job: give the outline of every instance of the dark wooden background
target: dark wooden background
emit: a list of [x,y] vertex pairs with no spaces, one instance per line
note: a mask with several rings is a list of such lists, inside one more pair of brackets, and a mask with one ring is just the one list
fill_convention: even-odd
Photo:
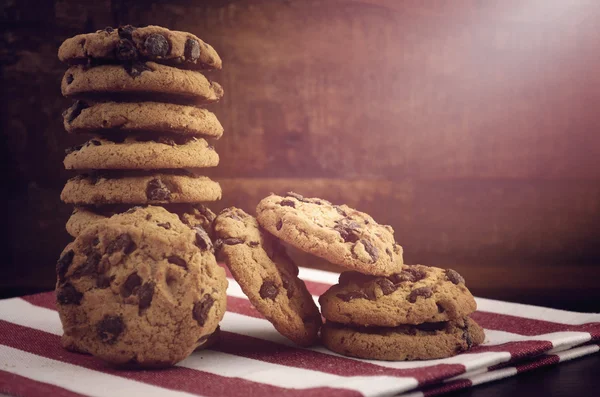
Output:
[[62,169],[63,149],[80,141],[63,132],[60,113],[69,103],[60,96],[60,80],[65,68],[56,58],[57,47],[68,36],[122,23],[155,24],[195,33],[213,45],[224,59],[224,70],[210,75],[225,87],[225,99],[212,107],[225,127],[225,136],[216,144],[222,163],[209,174],[222,183],[225,197],[213,209],[234,205],[250,210],[269,192],[294,191],[348,204],[373,215],[379,222],[393,225],[408,262],[452,267],[462,272],[476,295],[582,310],[600,310],[600,108],[600,2],[557,0],[424,1],[366,0],[141,1],[125,0],[3,0],[1,13],[2,147],[3,244],[0,289],[2,296],[53,287],[55,259],[69,238],[63,228],[72,208],[59,202],[59,192],[70,174]]

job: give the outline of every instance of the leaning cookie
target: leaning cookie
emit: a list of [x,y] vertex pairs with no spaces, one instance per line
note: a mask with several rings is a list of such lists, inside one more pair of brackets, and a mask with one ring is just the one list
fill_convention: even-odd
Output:
[[400,272],[403,266],[402,249],[394,240],[393,230],[390,226],[377,224],[369,215],[353,209],[345,205],[334,205],[323,199],[307,198],[295,193],[288,193],[286,197],[271,195],[262,200],[257,207],[257,219],[261,226],[278,238],[300,250],[325,259],[330,262],[362,273],[385,276]]
[[64,330],[63,343],[66,347],[90,353],[111,363],[152,367],[160,367],[172,365],[188,356],[193,350],[204,344],[215,331],[225,312],[227,282],[224,271],[216,264],[210,240],[201,228],[193,230],[179,221],[178,217],[159,207],[137,208],[96,223],[84,231],[62,254],[57,264],[57,307]]
[[417,265],[405,267],[404,271],[385,277],[368,276],[354,272],[345,272],[340,275],[339,284],[330,287],[319,299],[323,315],[327,320],[345,324],[353,323],[368,326],[394,327],[404,324],[418,324],[426,322],[441,322],[465,317],[476,310],[476,303],[472,295],[465,285],[465,280],[455,270]]
[[[131,209],[131,205],[104,205],[100,206],[76,206],[66,224],[66,230],[71,236],[76,237],[87,227],[96,222],[113,216],[113,215],[125,212]],[[205,230],[211,235],[213,222],[216,216],[209,208],[199,203],[185,203],[181,204],[168,204],[162,205],[166,210],[178,216],[181,222],[192,228],[199,226]]]
[[155,141],[132,136],[124,138],[122,142],[116,142],[109,139],[97,137],[83,144],[67,150],[67,154],[63,162],[66,169],[83,170],[95,169],[99,170],[110,169],[120,170],[131,169],[176,169],[214,167],[219,164],[219,156],[211,145],[204,139],[193,137],[181,138],[157,137]]
[[167,133],[188,136],[201,136],[219,139],[223,133],[223,127],[212,112],[198,107],[156,102],[93,102],[75,101],[72,106],[63,112],[63,124],[68,133],[89,133],[104,134],[110,137],[118,133]]
[[275,327],[279,332],[298,345],[307,346],[314,344],[317,339],[321,321],[320,313],[303,281],[298,278],[298,269],[287,256],[283,248],[276,239],[260,229],[255,219],[241,210],[233,207],[224,210],[215,218],[214,227],[218,255],[222,256],[234,277],[251,302]]
[[220,185],[209,178],[178,170],[169,173],[164,170],[155,172],[125,173],[98,173],[82,174],[68,180],[61,193],[62,202],[78,205],[133,204],[152,204],[191,203],[220,200],[221,196],[221,190]]
[[218,83],[209,81],[204,75],[199,72],[188,70],[182,70],[152,62],[147,62],[130,65],[103,65],[90,68],[83,66],[73,66],[68,69],[62,79],[61,88],[63,96],[77,99],[114,98],[155,100],[159,97],[189,105],[216,102],[223,96],[223,89]]
[[59,48],[58,56],[61,61],[70,64],[92,64],[104,62],[131,62],[143,60],[150,60],[171,65],[197,69],[221,69],[223,63],[216,51],[209,45],[191,33],[170,30],[159,26],[150,26],[137,28],[127,24],[116,29],[111,27],[91,33],[77,35],[64,41]]
[[322,342],[329,349],[340,354],[357,358],[394,361],[439,359],[454,356],[484,342],[485,336],[483,329],[474,321],[468,317],[453,322],[427,323],[421,325],[403,326],[392,328],[368,327],[352,327],[334,323],[327,321],[322,328]]

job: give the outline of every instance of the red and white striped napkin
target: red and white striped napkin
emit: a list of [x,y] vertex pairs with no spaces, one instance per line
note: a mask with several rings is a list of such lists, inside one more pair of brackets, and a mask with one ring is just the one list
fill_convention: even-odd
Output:
[[[600,314],[585,314],[477,298],[478,310],[473,316],[486,330],[486,344],[458,356],[440,360],[405,362],[388,362],[353,359],[335,354],[322,347],[299,348],[280,335],[251,305],[236,282],[229,275],[228,310],[221,324],[222,340],[218,346],[210,350],[196,352],[174,368],[156,371],[117,370],[90,356],[67,352],[60,345],[61,325],[54,304],[55,298],[52,292],[0,301],[0,393],[21,396],[123,396],[142,395],[146,397],[221,396],[261,397],[276,396],[334,396],[434,395],[515,375],[521,372],[598,352],[600,340]],[[304,268],[299,271],[315,299],[337,280],[337,274]]]

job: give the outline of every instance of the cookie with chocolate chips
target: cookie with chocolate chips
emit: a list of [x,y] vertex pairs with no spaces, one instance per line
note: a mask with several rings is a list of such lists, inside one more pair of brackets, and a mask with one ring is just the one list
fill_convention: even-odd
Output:
[[484,343],[485,335],[483,329],[471,318],[466,317],[450,322],[428,323],[417,325],[406,325],[392,328],[372,327],[353,327],[327,321],[321,331],[323,344],[329,349],[340,354],[357,358],[394,361],[411,360],[426,360],[450,357]]
[[215,102],[223,97],[223,89],[218,83],[209,81],[204,75],[196,71],[179,69],[152,62],[139,63],[119,65],[109,64],[89,68],[81,65],[72,66],[66,71],[61,84],[62,94],[67,97],[78,99],[105,99],[109,96],[111,100],[118,98],[138,101],[164,99],[165,102],[170,102],[186,104],[201,104]]
[[96,137],[77,147],[69,150],[63,162],[66,169],[81,170],[88,170],[95,169],[99,170],[110,169],[118,170],[137,169],[173,169],[213,167],[218,165],[219,157],[213,147],[204,139],[193,137],[155,137],[129,136],[117,141],[104,138]]
[[90,353],[114,364],[133,364],[145,367],[159,367],[172,365],[188,356],[194,349],[205,344],[216,329],[225,312],[227,282],[224,270],[217,265],[210,240],[202,228],[192,229],[181,222],[177,216],[160,207],[135,207],[128,211],[97,222],[84,230],[65,250],[57,262],[57,282],[56,286],[57,306],[64,331],[63,342],[64,347]]
[[307,346],[314,344],[318,337],[318,332],[321,325],[321,315],[303,281],[298,278],[298,267],[291,261],[278,241],[260,228],[255,218],[236,208],[232,207],[223,210],[215,219],[214,230],[218,257],[222,257],[236,280],[253,305],[271,322],[279,332],[298,345]]
[[261,201],[257,207],[257,219],[261,226],[272,234],[286,243],[300,250],[324,259],[330,262],[362,273],[385,276],[400,272],[403,266],[402,247],[395,242],[393,229],[389,226],[376,223],[371,216],[344,205],[334,205],[326,200],[315,198],[307,198],[295,193],[289,193],[284,197],[272,194]]
[[108,27],[95,33],[79,34],[64,41],[58,50],[58,56],[61,61],[70,64],[91,64],[150,60],[174,66],[193,69],[221,69],[222,62],[215,49],[191,33],[170,30],[159,26],[135,27],[128,25],[117,28]]
[[221,189],[219,184],[206,177],[179,170],[163,171],[130,171],[126,173],[116,172],[110,172],[82,174],[68,180],[61,193],[61,199],[66,203],[78,205],[133,204],[158,204],[181,203],[193,203],[219,200],[221,196]]
[[198,107],[156,102],[93,102],[75,101],[72,106],[63,113],[64,126],[67,132],[76,134],[83,133],[94,133],[103,134],[109,137],[122,133],[136,134],[149,132],[158,133],[167,133],[179,136],[200,136],[218,139],[223,135],[223,127],[212,112]]
[[[131,209],[131,205],[104,205],[99,207],[93,206],[77,206],[74,210],[67,222],[66,229],[71,236],[76,237],[87,227],[96,222],[127,211]],[[199,203],[185,204],[166,204],[162,206],[170,212],[177,215],[183,223],[192,228],[199,226],[203,228],[210,235],[212,231],[212,224],[216,216],[209,208]],[[159,225],[167,229],[171,227],[169,222]]]
[[339,282],[324,293],[319,300],[324,317],[330,321],[346,324],[358,324],[369,326],[395,327],[404,324],[418,324],[426,322],[448,321],[465,317],[476,310],[476,303],[472,295],[465,285],[464,279],[454,270],[419,265],[406,266],[402,271],[385,277],[364,275],[354,272],[345,272],[340,275]]

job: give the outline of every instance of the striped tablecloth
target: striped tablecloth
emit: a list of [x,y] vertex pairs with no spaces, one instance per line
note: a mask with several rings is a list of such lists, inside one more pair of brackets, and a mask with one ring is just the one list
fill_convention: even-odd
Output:
[[[200,395],[256,397],[277,396],[328,396],[434,395],[507,377],[526,371],[598,352],[600,340],[600,314],[584,314],[478,298],[478,310],[473,316],[486,330],[486,343],[467,353],[447,359],[409,362],[386,362],[352,359],[335,354],[322,347],[298,348],[281,336],[250,304],[235,281],[229,278],[228,310],[221,324],[222,342],[214,349],[196,352],[174,368],[156,371],[116,370],[89,356],[67,352],[60,347],[61,324],[55,308],[53,292],[0,301],[0,393],[22,396],[74,396],[81,395],[130,397],[134,395],[167,397]],[[338,280],[336,274],[311,269],[301,269],[300,274],[315,298]]]

